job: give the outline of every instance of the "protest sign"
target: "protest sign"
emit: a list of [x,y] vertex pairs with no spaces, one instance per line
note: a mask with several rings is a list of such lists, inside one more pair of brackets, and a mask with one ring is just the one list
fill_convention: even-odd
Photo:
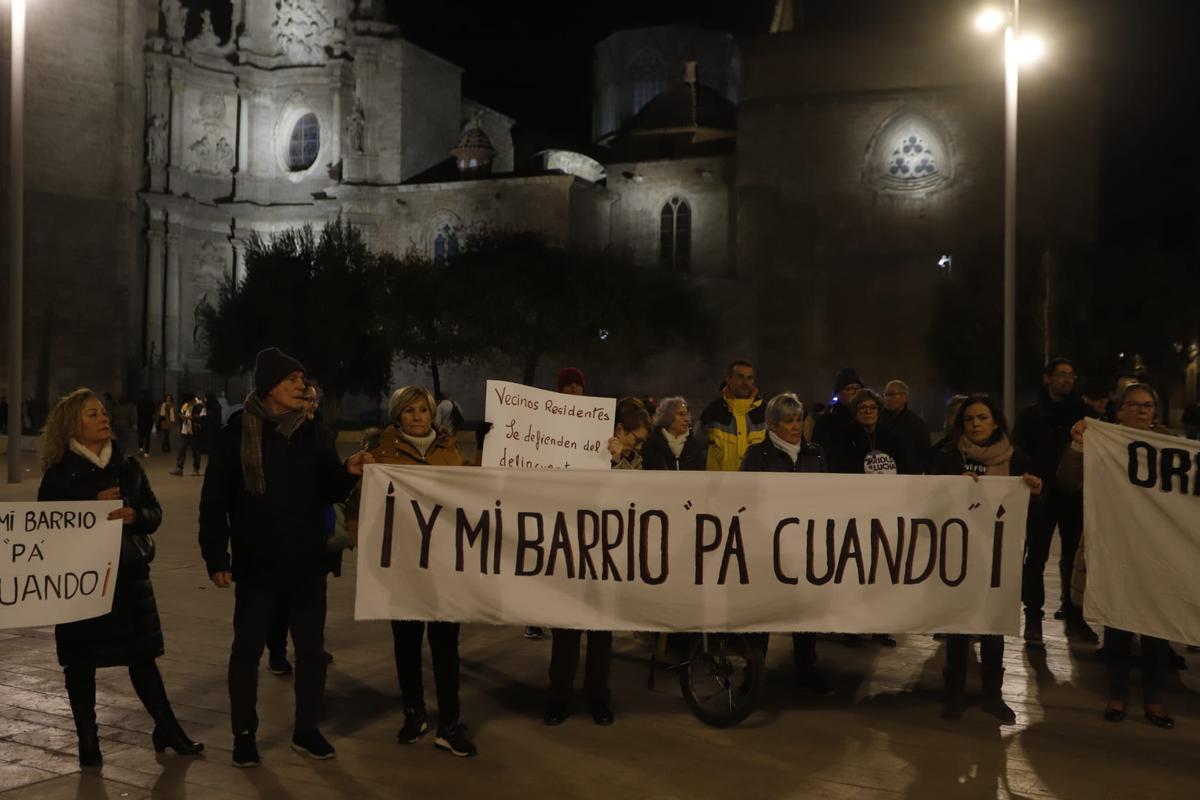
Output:
[[485,441],[482,464],[486,466],[531,469],[609,469],[611,460],[606,444],[613,434],[616,399],[563,394],[503,381],[487,380],[485,420],[494,426]]
[[1200,583],[1195,576],[1200,560],[1200,443],[1154,432],[1089,420],[1084,436],[1084,529],[1087,578],[1085,614],[1111,627],[1178,641],[1200,644]]
[[361,516],[356,617],[526,624],[597,630],[714,631],[956,632],[1010,634],[1017,630],[1028,491],[1019,478],[991,478],[710,472],[542,471],[370,465],[366,468]]
[[0,504],[0,629],[49,625],[99,616],[110,612],[119,562],[122,523],[118,520],[107,521],[108,513],[120,507],[120,501]]

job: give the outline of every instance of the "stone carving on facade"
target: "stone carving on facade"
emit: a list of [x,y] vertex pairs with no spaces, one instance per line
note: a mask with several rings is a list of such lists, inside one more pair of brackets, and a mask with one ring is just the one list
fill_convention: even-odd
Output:
[[227,106],[225,100],[219,93],[209,91],[201,96],[197,105],[197,116],[193,121],[192,130],[199,136],[187,148],[187,169],[196,173],[211,175],[228,175],[233,168],[236,154],[230,142],[226,119]]
[[168,133],[167,122],[164,116],[156,114],[151,117],[147,130],[147,151],[146,160],[152,166],[160,166],[167,163],[167,151]]
[[188,48],[195,52],[220,53],[222,49],[220,40],[215,31],[212,24],[211,14],[210,10],[203,10],[201,14],[202,25],[199,35],[188,43]]
[[175,49],[182,43],[185,33],[187,13],[180,0],[161,0],[160,8],[165,24],[165,32],[168,43]]
[[362,154],[364,150],[364,140],[366,120],[364,107],[360,98],[356,98],[353,111],[350,116],[347,128],[347,142],[349,151],[356,154]]
[[332,47],[336,52],[344,43],[344,29],[338,20],[331,15],[324,0],[279,0],[276,16],[273,26],[276,48],[294,62],[303,63],[322,63],[326,58],[326,47]]

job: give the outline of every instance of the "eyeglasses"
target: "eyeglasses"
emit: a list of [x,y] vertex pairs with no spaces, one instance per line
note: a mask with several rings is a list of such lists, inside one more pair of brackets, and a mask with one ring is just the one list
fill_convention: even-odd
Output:
[[1153,411],[1157,405],[1153,401],[1139,402],[1131,401],[1127,401],[1122,404],[1123,408],[1146,411]]
[[1058,372],[1054,372],[1051,377],[1057,379],[1061,379],[1073,381],[1077,380],[1077,375],[1074,373]]
[[857,408],[857,412],[878,412],[879,408],[876,404],[860,404]]

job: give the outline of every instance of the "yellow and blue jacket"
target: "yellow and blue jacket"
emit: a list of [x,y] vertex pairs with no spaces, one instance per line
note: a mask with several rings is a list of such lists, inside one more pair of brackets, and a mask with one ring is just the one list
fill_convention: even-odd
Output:
[[701,415],[701,425],[708,442],[706,470],[738,471],[748,447],[766,440],[765,403],[756,392],[752,397],[744,399],[732,398],[726,388],[721,395],[706,406]]

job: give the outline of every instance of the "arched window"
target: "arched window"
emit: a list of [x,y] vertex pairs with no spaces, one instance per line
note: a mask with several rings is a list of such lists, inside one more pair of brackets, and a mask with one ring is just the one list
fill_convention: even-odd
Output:
[[456,231],[446,222],[437,231],[434,240],[434,262],[441,262],[458,254],[459,250],[459,245]]
[[295,171],[307,170],[316,161],[320,146],[320,128],[318,120],[314,113],[309,112],[302,115],[295,123],[290,134],[287,163],[290,170]]
[[954,168],[950,137],[940,124],[930,117],[910,110],[895,115],[885,122],[873,137],[866,173],[869,180],[881,189],[893,192],[926,192],[952,180]]
[[644,48],[636,53],[630,64],[630,72],[633,83],[631,115],[635,114],[667,88],[666,66],[662,57],[658,52],[650,48]]
[[690,207],[686,201],[678,197],[673,197],[662,206],[660,214],[660,265],[664,267],[685,270],[690,268],[690,242],[691,216]]

